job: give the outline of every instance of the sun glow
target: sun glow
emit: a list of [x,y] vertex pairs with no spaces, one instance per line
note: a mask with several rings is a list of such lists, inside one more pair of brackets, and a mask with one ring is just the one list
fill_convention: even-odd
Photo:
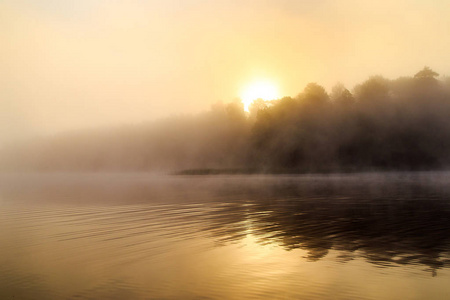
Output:
[[257,81],[247,86],[243,91],[241,95],[241,98],[244,105],[244,108],[247,112],[249,109],[249,107],[254,100],[258,99],[269,100],[273,100],[279,98],[279,94],[276,85],[269,81]]

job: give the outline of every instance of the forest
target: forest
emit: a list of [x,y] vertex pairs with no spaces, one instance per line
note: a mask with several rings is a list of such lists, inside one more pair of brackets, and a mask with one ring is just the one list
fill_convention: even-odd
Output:
[[4,170],[41,171],[149,171],[180,172],[184,174],[231,173],[294,173],[317,172],[344,172],[378,170],[426,170],[447,169],[450,165],[450,79],[441,77],[428,66],[413,75],[392,80],[379,76],[374,76],[354,87],[351,91],[341,84],[336,84],[329,93],[320,84],[310,83],[296,96],[267,101],[260,99],[255,100],[247,113],[239,99],[230,103],[217,103],[207,111],[196,115],[178,116],[142,124],[95,130],[77,131],[40,138],[5,147],[1,151],[0,167]]

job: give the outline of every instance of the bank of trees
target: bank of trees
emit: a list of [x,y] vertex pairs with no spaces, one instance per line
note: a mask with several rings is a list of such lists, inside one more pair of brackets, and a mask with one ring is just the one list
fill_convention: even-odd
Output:
[[425,68],[412,76],[389,80],[380,76],[375,76],[358,85],[351,91],[339,83],[328,93],[323,87],[315,83],[309,83],[299,95],[271,101],[255,100],[247,114],[239,101],[215,105],[207,112],[196,116],[178,117],[145,125],[125,127],[95,132],[78,132],[32,142],[4,150],[3,168],[15,168],[45,170],[125,170],[129,171],[199,169],[236,169],[269,172],[302,172],[383,169],[434,169],[450,167],[450,80],[438,78],[438,74],[429,68]]
[[302,169],[306,170],[375,169],[420,169],[437,168],[448,165],[450,152],[450,85],[448,81],[441,81],[436,78],[438,74],[428,68],[424,68],[413,77],[404,77],[394,80],[389,80],[379,76],[375,76],[356,86],[353,93],[341,85],[337,85],[329,95],[317,84],[308,84],[302,93],[293,98],[287,97],[271,103],[258,111],[252,134],[254,156],[256,165],[265,165],[269,168]]

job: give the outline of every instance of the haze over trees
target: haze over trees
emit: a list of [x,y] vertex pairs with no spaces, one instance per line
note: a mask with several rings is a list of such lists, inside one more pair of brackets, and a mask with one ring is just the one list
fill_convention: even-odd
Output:
[[253,102],[247,113],[240,101],[215,105],[207,112],[194,116],[173,117],[149,124],[95,131],[75,132],[25,143],[3,149],[2,169],[11,169],[49,171],[144,171],[153,170],[176,171],[187,169],[223,169],[256,172],[299,172],[377,170],[422,170],[448,168],[450,164],[450,79],[438,79],[438,74],[426,66],[413,76],[390,80],[380,76],[374,76],[358,85],[351,91],[341,84],[336,85],[329,94],[320,84],[310,83],[296,96],[270,101],[259,99]]

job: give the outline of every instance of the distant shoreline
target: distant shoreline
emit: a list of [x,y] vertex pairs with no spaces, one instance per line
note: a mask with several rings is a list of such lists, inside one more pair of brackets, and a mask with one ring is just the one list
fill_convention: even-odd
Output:
[[436,169],[391,169],[369,168],[348,168],[326,169],[264,169],[242,168],[227,168],[223,169],[219,168],[201,168],[197,169],[187,169],[171,173],[171,175],[265,175],[263,174],[271,175],[290,175],[313,174],[335,174],[350,173],[373,172],[425,172],[448,171],[450,170],[450,168]]

